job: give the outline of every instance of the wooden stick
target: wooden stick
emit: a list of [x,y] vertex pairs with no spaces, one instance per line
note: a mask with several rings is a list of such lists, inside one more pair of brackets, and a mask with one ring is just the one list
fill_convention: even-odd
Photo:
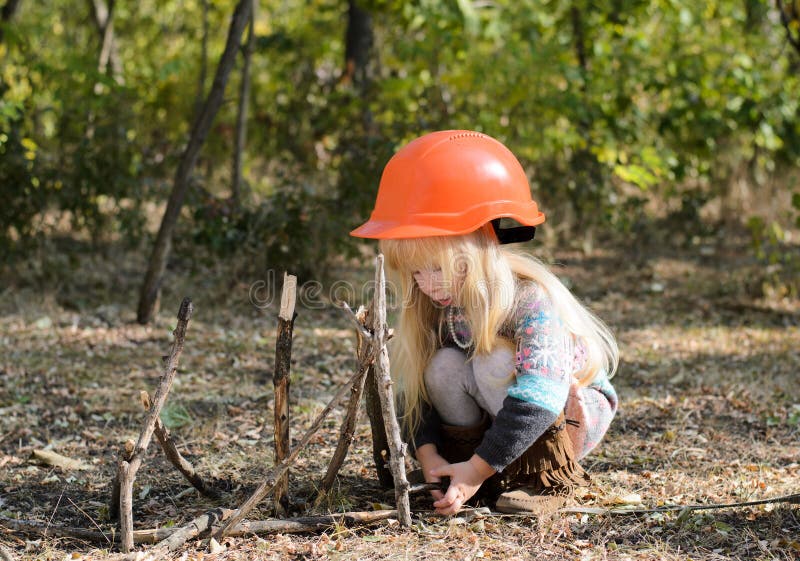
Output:
[[203,514],[177,530],[167,538],[158,544],[157,550],[166,551],[174,551],[182,547],[185,542],[195,537],[213,526],[229,518],[235,511],[227,509],[215,508]]
[[314,505],[319,506],[329,492],[344,461],[354,437],[354,433],[358,418],[359,408],[367,373],[374,358],[373,345],[370,344],[371,340],[366,340],[362,333],[364,327],[362,323],[368,312],[362,308],[354,315],[357,319],[361,328],[356,330],[357,344],[357,372],[360,373],[352,387],[345,418],[341,426],[339,439],[335,451],[329,464],[325,475],[320,485]]
[[147,415],[138,440],[130,457],[130,461],[120,461],[118,473],[120,485],[120,517],[121,547],[124,553],[128,553],[133,547],[132,488],[136,473],[141,465],[144,455],[152,437],[160,412],[165,403],[177,370],[178,361],[183,350],[187,326],[191,318],[193,307],[190,298],[186,297],[182,301],[178,314],[178,323],[173,333],[174,339],[170,353],[165,362],[163,373],[150,410]]
[[133,547],[133,518],[132,514],[133,494],[133,485],[134,473],[132,472],[130,463],[122,459],[118,464],[118,479],[120,487],[120,532],[123,551],[127,554]]
[[[289,433],[289,392],[293,328],[295,312],[297,277],[284,272],[284,277],[276,343],[275,365],[273,378],[274,392],[274,429],[275,463],[283,461],[289,453],[290,446]],[[276,508],[282,509],[284,514],[288,511],[289,506],[288,483],[288,469],[278,480],[274,493]]]
[[0,545],[0,560],[5,561],[15,561],[15,558],[11,551],[5,547],[1,544]]
[[384,489],[394,488],[394,481],[387,462],[389,455],[389,446],[381,408],[381,403],[378,391],[378,384],[376,380],[374,367],[372,364],[368,370],[365,383],[365,402],[367,415],[369,419],[372,438],[373,458],[379,483]]
[[388,353],[386,346],[387,327],[386,322],[386,300],[384,266],[384,256],[380,253],[376,259],[375,285],[376,289],[373,308],[375,312],[373,322],[374,343],[378,351],[375,363],[375,375],[384,424],[387,429],[386,434],[389,446],[389,466],[394,480],[395,494],[399,521],[402,527],[411,527],[410,505],[408,492],[409,486],[405,469],[406,445],[402,440],[395,409]]
[[265,479],[247,500],[240,506],[226,523],[215,533],[214,537],[219,540],[228,534],[266,495],[270,493],[277,483],[277,479],[286,472],[302,450],[307,446],[313,436],[319,429],[323,421],[351,388],[359,373],[355,373],[351,379],[340,387],[338,391],[304,435],[300,442],[295,446],[284,460],[269,471]]
[[[328,515],[292,518],[279,520],[245,521],[235,527],[228,535],[232,537],[250,535],[264,535],[280,533],[309,533],[327,529],[335,525],[355,526],[359,524],[365,525],[397,517],[397,510],[378,510],[380,511],[348,512]],[[119,542],[119,536],[112,533],[105,534],[99,531],[48,524],[44,521],[12,519],[0,516],[0,525],[17,532],[44,535],[54,537],[70,537],[97,543]],[[174,551],[182,546],[190,538],[181,536],[181,540],[171,540],[184,528],[162,528],[138,530],[134,532],[134,542],[138,544],[149,544],[164,543],[163,548],[157,548],[153,553],[160,551]],[[223,509],[215,509],[192,521],[195,537],[212,528],[214,524],[230,515],[234,511]],[[170,550],[165,539],[177,545]]]
[[[196,471],[193,465],[181,455],[169,431],[157,417],[154,432],[166,456],[175,468],[179,470],[194,488],[204,496],[211,498],[218,498],[220,493],[208,486]],[[145,391],[140,391],[140,397],[142,404],[145,409],[150,409],[151,403],[149,394]]]

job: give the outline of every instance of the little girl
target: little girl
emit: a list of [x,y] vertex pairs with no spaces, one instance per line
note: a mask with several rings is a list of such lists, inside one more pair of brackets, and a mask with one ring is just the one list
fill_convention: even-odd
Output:
[[[586,484],[590,479],[577,462],[596,446],[606,432],[617,407],[617,396],[609,381],[618,364],[618,349],[613,336],[604,324],[580,304],[556,276],[534,258],[505,249],[502,244],[530,240],[544,217],[531,197],[527,178],[518,161],[505,146],[488,136],[472,131],[440,131],[418,138],[401,149],[385,167],[371,220],[352,232],[354,236],[380,239],[387,265],[398,277],[403,299],[392,364],[405,433],[428,483],[450,477],[447,492],[432,491],[436,513],[454,514],[479,491],[501,512],[543,514],[563,506],[575,485]],[[501,219],[513,219],[520,226],[501,228]]]

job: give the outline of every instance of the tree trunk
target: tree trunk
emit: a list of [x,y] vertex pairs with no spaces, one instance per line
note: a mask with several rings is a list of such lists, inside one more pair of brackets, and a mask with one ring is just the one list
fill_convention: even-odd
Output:
[[209,25],[208,18],[209,4],[208,0],[202,0],[202,18],[201,57],[197,89],[194,106],[193,120],[196,120],[202,109],[205,96],[205,87],[207,75],[208,57],[208,45]]
[[234,209],[238,211],[241,200],[242,168],[242,158],[246,143],[247,122],[250,88],[250,66],[253,47],[254,27],[256,0],[251,0],[253,13],[248,28],[248,37],[244,49],[243,58],[244,56],[236,125],[235,147],[234,147],[231,194]]
[[794,2],[790,2],[789,6],[785,6],[783,0],[776,0],[776,6],[780,14],[781,21],[784,27],[788,41],[796,51],[800,54],[800,34],[797,30],[797,23],[800,22],[800,14],[796,8]]
[[[17,9],[19,4],[19,0],[8,0],[3,6],[0,10],[0,24],[4,24],[8,23],[13,16]],[[3,40],[3,29],[0,25],[0,44]]]
[[[577,175],[576,191],[572,203],[579,220],[584,220],[602,205],[601,197],[603,192],[603,177],[601,167],[591,149],[593,142],[591,136],[593,121],[589,96],[590,68],[589,57],[592,47],[586,36],[586,27],[583,17],[587,4],[574,0],[570,12],[571,25],[573,34],[573,46],[581,77],[580,89],[583,99],[584,111],[578,121],[578,128],[587,145],[575,150],[570,160],[570,165]],[[588,252],[593,249],[593,229],[590,221],[586,221],[583,233],[584,250]]]
[[585,35],[581,11],[574,3],[571,9],[571,19],[574,41],[574,46],[575,52],[579,65],[583,82],[581,89],[585,92],[587,88],[588,70],[588,62],[586,52]]
[[93,16],[101,41],[101,45],[98,66],[99,73],[107,74],[110,66],[111,75],[117,83],[122,83],[122,66],[119,57],[117,45],[115,39],[113,25],[113,17],[115,2],[114,0],[109,0],[107,5],[101,0],[89,0],[89,6]]
[[348,0],[348,22],[345,40],[345,72],[343,78],[345,82],[351,82],[358,87],[362,87],[367,84],[370,75],[369,66],[374,39],[372,31],[371,18],[368,12],[358,6],[356,0]]
[[190,176],[195,166],[200,150],[206,139],[214,119],[222,103],[224,93],[239,47],[242,33],[251,16],[252,0],[239,0],[232,17],[225,48],[218,65],[212,87],[201,111],[193,126],[191,135],[176,172],[173,188],[156,238],[141,291],[136,320],[143,325],[152,321],[159,295],[162,280],[171,248],[173,234],[190,181]]

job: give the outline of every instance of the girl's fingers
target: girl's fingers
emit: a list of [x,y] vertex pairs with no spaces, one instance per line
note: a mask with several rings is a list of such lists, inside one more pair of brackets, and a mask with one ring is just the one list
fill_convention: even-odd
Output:
[[432,490],[430,493],[434,500],[437,501],[441,500],[444,496],[443,492],[439,490]]
[[457,487],[451,485],[441,500],[436,501],[433,506],[437,508],[446,508],[454,504],[459,498],[460,492]]
[[438,514],[445,515],[449,516],[457,513],[460,509],[462,505],[462,501],[458,498],[453,504],[448,507],[444,508],[437,508],[436,511]]
[[435,476],[433,477],[451,476],[453,475],[452,464],[446,464],[432,469],[429,471],[430,475]]

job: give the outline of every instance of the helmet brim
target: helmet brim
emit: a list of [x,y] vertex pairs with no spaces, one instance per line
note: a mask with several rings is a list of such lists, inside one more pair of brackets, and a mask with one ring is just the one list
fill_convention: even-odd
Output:
[[[394,221],[372,219],[350,232],[350,236],[372,239],[405,239],[425,237],[465,235],[478,229],[488,222],[482,221],[457,229],[441,228],[423,224],[404,224]],[[492,218],[510,218],[526,226],[538,226],[546,220],[543,212],[538,212],[532,216],[523,216],[515,214],[504,214],[490,217]]]

